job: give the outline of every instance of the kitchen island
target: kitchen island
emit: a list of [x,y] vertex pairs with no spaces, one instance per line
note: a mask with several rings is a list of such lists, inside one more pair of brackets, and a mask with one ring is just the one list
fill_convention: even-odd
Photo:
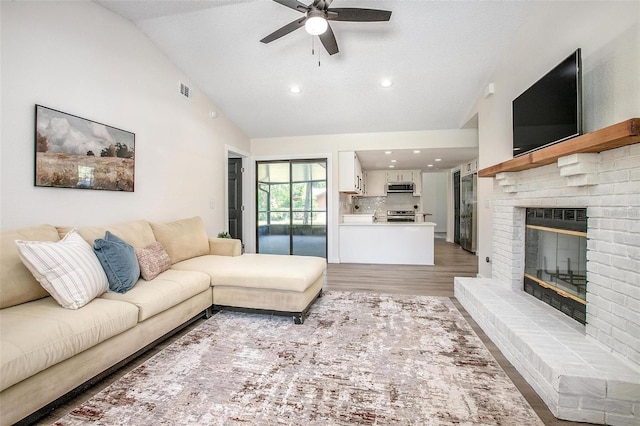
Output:
[[408,223],[394,222],[374,222],[372,223],[341,223],[339,233],[339,249],[340,263],[398,264],[423,265],[434,265],[434,230],[437,223],[429,222]]

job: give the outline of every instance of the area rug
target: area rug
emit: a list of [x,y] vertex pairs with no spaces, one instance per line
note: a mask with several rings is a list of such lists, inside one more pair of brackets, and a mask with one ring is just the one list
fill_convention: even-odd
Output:
[[310,315],[303,325],[294,325],[292,318],[221,311],[75,409],[54,424],[144,425],[155,424],[206,425],[446,425],[542,425],[541,421],[449,299],[441,297],[405,296],[344,292],[327,292],[312,306]]

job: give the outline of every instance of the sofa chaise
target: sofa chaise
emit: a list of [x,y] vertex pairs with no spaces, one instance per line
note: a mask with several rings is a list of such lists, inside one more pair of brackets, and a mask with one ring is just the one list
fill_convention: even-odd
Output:
[[[26,418],[64,395],[122,365],[173,332],[203,316],[209,317],[213,310],[228,309],[252,310],[292,316],[296,323],[302,323],[311,305],[322,292],[326,262],[324,258],[257,254],[241,254],[240,240],[208,238],[202,219],[196,217],[168,223],[156,223],[140,220],[107,227],[80,227],[76,229],[41,225],[0,234],[0,425],[8,425]],[[160,244],[168,257],[167,267],[152,280],[138,279],[133,287],[124,293],[104,292],[77,309],[66,309],[43,288],[21,259],[15,241],[63,243],[65,236],[76,233],[93,247],[93,242],[104,237],[107,230],[138,250]]]

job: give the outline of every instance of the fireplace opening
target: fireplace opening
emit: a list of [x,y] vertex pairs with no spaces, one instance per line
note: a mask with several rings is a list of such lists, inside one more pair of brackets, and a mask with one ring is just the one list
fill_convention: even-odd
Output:
[[586,301],[587,281],[586,277],[587,219],[585,208],[526,208],[524,291],[548,304],[581,323],[586,324]]

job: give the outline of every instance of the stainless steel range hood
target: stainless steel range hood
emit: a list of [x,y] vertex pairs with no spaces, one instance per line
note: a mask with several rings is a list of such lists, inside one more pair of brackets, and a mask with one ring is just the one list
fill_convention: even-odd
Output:
[[393,183],[387,183],[386,188],[386,193],[414,193],[414,182],[395,182]]

